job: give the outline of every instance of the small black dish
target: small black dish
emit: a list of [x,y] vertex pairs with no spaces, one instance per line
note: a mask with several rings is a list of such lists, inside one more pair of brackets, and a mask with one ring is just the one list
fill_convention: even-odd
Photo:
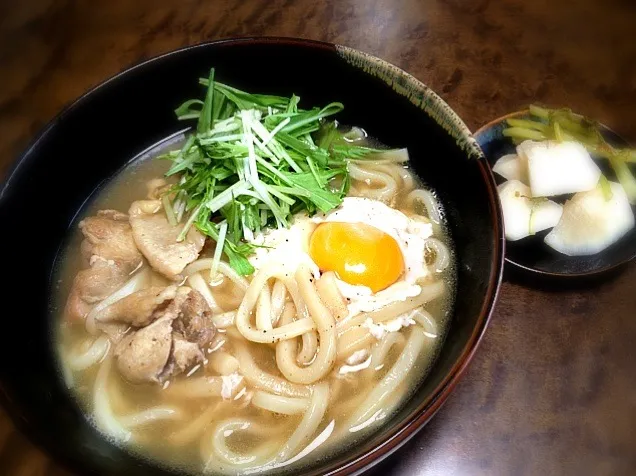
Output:
[[[589,256],[568,256],[557,252],[544,243],[544,238],[550,230],[546,230],[520,240],[506,242],[506,261],[523,273],[532,273],[543,278],[576,278],[582,280],[605,275],[610,271],[616,271],[636,257],[636,228],[633,228],[620,240],[602,252]],[[504,155],[515,153],[516,147],[511,140],[503,135],[503,130],[507,127],[506,120],[510,118],[523,119],[531,118],[528,109],[508,114],[492,121],[477,130],[474,135],[486,158],[491,167]],[[628,142],[606,126],[602,126],[602,133],[610,144],[617,147],[628,147]],[[605,160],[596,161],[609,179],[614,181],[615,177]],[[507,180],[495,173],[495,178],[498,185]],[[636,207],[632,205],[632,209],[636,215]],[[565,201],[556,199],[559,203]]]

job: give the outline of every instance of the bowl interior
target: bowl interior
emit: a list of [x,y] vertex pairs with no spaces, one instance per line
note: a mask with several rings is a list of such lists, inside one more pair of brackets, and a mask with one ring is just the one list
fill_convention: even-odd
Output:
[[[500,278],[503,250],[501,226],[491,173],[480,158],[470,158],[447,131],[408,98],[395,92],[386,81],[343,59],[332,45],[286,40],[265,39],[208,44],[183,50],[137,66],[94,90],[53,121],[22,158],[0,194],[0,220],[15,232],[0,234],[0,244],[7,250],[4,269],[12,271],[3,285],[6,295],[16,297],[7,301],[0,376],[2,400],[20,427],[61,461],[82,472],[98,468],[101,474],[163,474],[167,472],[107,442],[85,419],[61,381],[53,354],[53,322],[49,312],[52,264],[76,214],[89,195],[137,153],[182,128],[171,111],[185,98],[198,97],[203,93],[195,80],[214,65],[218,79],[250,91],[286,95],[297,93],[306,107],[340,100],[346,106],[339,119],[342,123],[360,125],[387,145],[409,148],[412,166],[426,185],[437,191],[444,207],[457,254],[457,297],[449,335],[429,375],[406,405],[373,436],[334,459],[314,462],[306,474],[326,474],[346,465],[346,472],[362,469],[377,457],[385,455],[428,420],[443,401],[477,344],[492,308]],[[406,79],[397,72],[393,78],[398,84]],[[439,116],[448,119],[443,109]]]
[[[546,230],[521,240],[506,242],[506,260],[515,266],[525,271],[556,278],[581,278],[607,272],[627,262],[636,257],[636,227],[617,242],[601,252],[590,256],[567,256],[557,252],[545,244],[543,240],[550,230]],[[493,121],[476,132],[475,136],[488,161],[492,167],[502,155],[515,153],[516,147],[511,140],[503,135],[503,130],[507,127],[506,119],[510,117],[525,119],[530,117],[528,111],[519,111]],[[603,133],[608,141],[613,145],[619,147],[629,146],[625,140],[609,129],[603,126]],[[605,175],[611,180],[616,180],[613,172],[605,160],[596,161]],[[495,173],[497,184],[505,183],[505,179]],[[562,204],[565,200],[562,196],[555,199]],[[632,210],[636,215],[636,207],[632,206]]]

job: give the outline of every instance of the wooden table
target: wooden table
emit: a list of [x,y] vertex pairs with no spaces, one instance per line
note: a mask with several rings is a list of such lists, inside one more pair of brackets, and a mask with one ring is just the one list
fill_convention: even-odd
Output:
[[[636,6],[632,0],[492,0],[279,0],[267,1],[139,0],[133,1],[23,0],[0,2],[0,174],[59,108],[107,77],[140,60],[192,43],[233,36],[260,35],[298,36],[341,43],[375,54],[409,71],[437,91],[473,129],[491,119],[536,100],[555,105],[565,104],[603,121],[636,142]],[[636,475],[636,267],[634,263],[615,278],[585,289],[539,288],[522,285],[507,277],[488,331],[466,375],[442,410],[412,442],[373,471],[372,475],[482,475]],[[0,475],[65,474],[13,431],[6,417],[0,414]]]

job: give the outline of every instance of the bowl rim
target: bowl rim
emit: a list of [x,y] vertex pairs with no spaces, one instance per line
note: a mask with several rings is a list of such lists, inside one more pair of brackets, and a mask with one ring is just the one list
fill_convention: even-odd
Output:
[[[466,125],[446,102],[422,82],[400,68],[384,60],[356,49],[329,42],[291,37],[269,36],[245,36],[203,42],[175,49],[132,64],[91,87],[77,98],[69,102],[39,131],[5,173],[0,184],[0,208],[4,202],[14,176],[23,168],[29,166],[39,146],[66,116],[76,109],[82,107],[88,98],[102,89],[117,86],[118,81],[125,81],[128,75],[149,65],[191,50],[222,47],[242,44],[265,45],[280,44],[304,49],[333,51],[345,62],[342,51],[359,54],[383,66],[390,68],[393,74],[398,74],[443,109],[444,114],[453,119],[461,137],[455,137],[458,146],[466,155],[467,160],[476,160],[488,195],[488,205],[493,222],[493,257],[491,261],[487,288],[477,321],[466,343],[449,371],[428,397],[419,404],[410,417],[388,430],[387,437],[378,445],[368,450],[355,453],[348,457],[344,455],[331,463],[334,468],[323,474],[332,476],[360,474],[388,457],[416,435],[442,406],[465,372],[479,345],[492,315],[502,282],[505,248],[502,211],[497,196],[496,182],[491,168],[475,138]],[[78,469],[63,451],[55,451],[37,435],[37,429],[19,416],[16,405],[4,391],[0,391],[0,401],[16,427],[30,440],[41,448],[56,461],[72,469]],[[470,151],[460,144],[461,139],[472,145]],[[404,91],[393,88],[395,94],[406,96]],[[431,115],[423,110],[423,114]]]
[[[630,256],[612,264],[601,267],[590,271],[569,273],[542,270],[522,263],[511,258],[506,253],[505,261],[525,273],[548,279],[568,280],[582,280],[608,274],[626,265],[636,258],[636,252]],[[519,110],[511,112],[494,119],[481,126],[474,134],[477,141],[490,130],[498,126],[506,120],[510,118],[522,118],[530,115],[529,108]],[[603,123],[597,123],[603,132],[611,133],[627,144],[630,144],[624,137]],[[490,166],[490,159],[485,156],[485,159]]]

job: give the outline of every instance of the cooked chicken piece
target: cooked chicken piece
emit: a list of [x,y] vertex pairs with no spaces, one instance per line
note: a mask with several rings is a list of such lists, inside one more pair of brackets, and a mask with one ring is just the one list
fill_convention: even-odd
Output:
[[124,284],[133,270],[142,263],[142,255],[137,249],[132,236],[132,230],[127,220],[127,215],[111,210],[99,211],[96,216],[88,217],[80,222],[79,227],[85,237],[81,245],[81,253],[86,259],[90,267],[79,272],[74,279],[65,310],[66,317],[70,320],[82,320],[91,310],[93,305],[107,297]]
[[141,262],[141,255],[135,244],[127,215],[113,210],[102,210],[97,212],[97,215],[86,218],[80,222],[79,227],[90,247],[84,244],[82,248],[86,251],[90,250],[91,260],[96,256],[105,260],[111,260],[125,263],[133,269]]
[[[145,382],[156,382],[161,383],[203,361],[205,356],[201,348],[210,342],[216,331],[211,318],[211,311],[207,303],[198,291],[185,287],[170,286],[166,288],[158,288],[154,287],[134,293],[104,309],[96,318],[102,325],[114,323],[130,323],[134,328],[141,327],[125,337],[117,346],[115,353],[121,373],[127,379],[134,383]],[[157,342],[164,342],[158,337],[167,334],[170,345],[166,355],[164,347],[158,347]],[[158,328],[157,323],[163,323]]]
[[185,339],[181,336],[175,333],[173,336],[173,345],[171,355],[168,363],[160,376],[160,380],[164,381],[174,376],[182,373],[199,363],[203,362],[204,358],[204,354],[198,345]]
[[186,298],[181,307],[181,313],[174,323],[173,328],[187,339],[188,341],[203,345],[209,342],[213,337],[215,330],[211,324],[212,320],[212,313],[206,301],[198,291],[193,291],[188,293]]
[[159,319],[153,323],[127,336],[117,344],[114,353],[120,373],[129,381],[133,383],[154,382],[159,381],[159,376],[166,366],[171,354],[172,344],[172,320],[168,317]]
[[74,279],[72,287],[66,304],[65,313],[67,319],[75,321],[81,321],[90,311],[94,304],[102,300],[111,294],[124,284],[128,277],[124,267],[99,259],[94,262],[92,267],[79,272]]
[[65,306],[64,315],[67,320],[73,322],[80,322],[86,317],[91,310],[93,306],[82,299],[79,293],[75,287],[73,287],[70,293]]
[[87,240],[85,239],[81,242],[80,247],[80,253],[85,262],[85,266],[89,266],[90,264],[91,259],[93,255],[93,245]]
[[92,304],[101,301],[119,288],[129,277],[129,266],[119,263],[98,258],[94,260],[90,268],[78,272],[74,280],[73,286],[81,298],[88,303]]
[[104,333],[108,338],[112,344],[118,344],[127,333],[131,326],[124,324],[117,323],[97,322],[96,327]]
[[187,265],[197,259],[204,245],[205,237],[192,227],[183,241],[178,243],[177,239],[182,227],[170,225],[162,209],[161,200],[142,200],[133,202],[129,211],[134,240],[140,250],[154,269],[169,278],[175,280],[180,279],[180,274]]
[[173,302],[177,290],[177,286],[170,286],[166,288],[153,286],[133,293],[117,301],[96,314],[95,319],[101,322],[117,322],[127,324],[134,327],[143,327],[148,325],[163,315],[166,308]]
[[190,294],[193,290],[187,286],[181,286],[177,288],[173,301],[166,307],[163,315],[165,316],[169,315],[173,319],[179,318],[182,312],[182,308],[184,303],[187,299]]

